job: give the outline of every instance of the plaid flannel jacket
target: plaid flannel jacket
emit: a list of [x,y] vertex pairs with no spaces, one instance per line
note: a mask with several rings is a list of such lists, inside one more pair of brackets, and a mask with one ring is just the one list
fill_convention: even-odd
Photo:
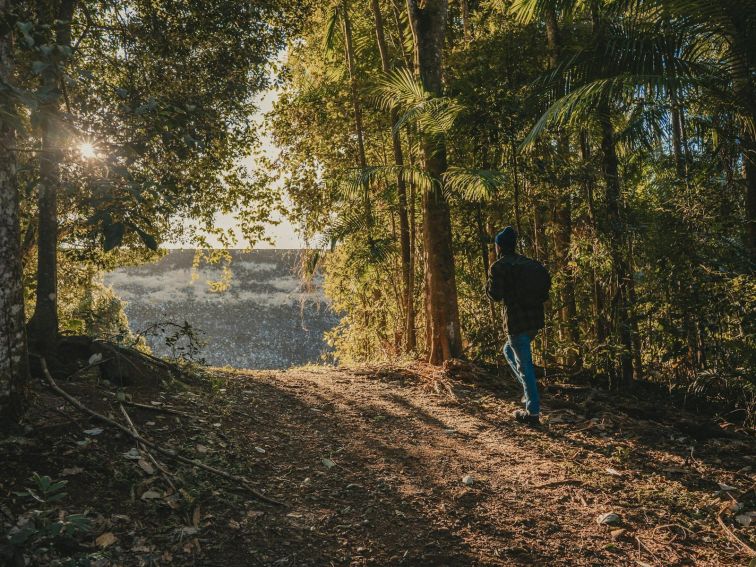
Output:
[[545,325],[543,304],[526,306],[518,305],[514,298],[513,288],[514,284],[514,267],[519,255],[515,254],[503,254],[491,267],[487,283],[487,294],[493,301],[503,301],[503,325],[505,333],[513,335],[527,332],[533,336]]

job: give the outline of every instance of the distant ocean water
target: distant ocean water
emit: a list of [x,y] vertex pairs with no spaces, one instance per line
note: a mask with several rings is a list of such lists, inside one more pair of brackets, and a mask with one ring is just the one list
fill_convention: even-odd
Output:
[[[327,348],[322,336],[339,321],[322,292],[322,277],[315,277],[313,289],[305,291],[295,274],[295,267],[301,252],[296,250],[259,250],[231,252],[229,287],[224,291],[213,291],[209,282],[223,280],[222,266],[216,265],[192,270],[195,250],[172,250],[155,264],[121,268],[105,275],[105,282],[126,302],[125,309],[132,331],[139,333],[154,324],[168,321],[179,324],[187,322],[200,333],[205,344],[200,354],[209,365],[257,369],[277,369],[320,361]],[[147,336],[147,341],[156,355],[170,355],[172,347],[166,343],[164,335]]]

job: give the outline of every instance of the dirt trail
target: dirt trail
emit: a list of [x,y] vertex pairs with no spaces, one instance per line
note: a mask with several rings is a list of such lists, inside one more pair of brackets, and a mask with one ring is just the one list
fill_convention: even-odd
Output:
[[[452,392],[436,391],[416,379],[377,381],[371,373],[309,369],[277,374],[257,373],[237,384],[246,391],[257,424],[250,428],[250,441],[265,448],[264,477],[282,479],[274,491],[291,503],[290,511],[270,513],[286,520],[275,528],[264,521],[245,538],[262,564],[310,565],[583,565],[634,564],[636,559],[650,564],[739,564],[743,559],[722,536],[711,518],[699,522],[695,517],[718,490],[717,481],[742,486],[753,478],[732,472],[746,465],[742,455],[754,455],[753,444],[744,439],[708,439],[712,463],[703,463],[705,448],[674,428],[633,419],[609,407],[600,408],[591,421],[576,411],[551,410],[552,425],[533,431],[510,420],[515,390],[497,391],[454,382]],[[607,511],[619,514],[621,534],[597,523],[596,518]],[[696,461],[686,461],[692,444],[697,446]],[[719,457],[723,450],[733,457],[728,463]],[[244,563],[244,558],[229,553],[228,558]],[[258,549],[262,533],[267,546]],[[471,486],[461,480],[469,475]]]
[[[544,406],[552,422],[536,430],[513,423],[509,417],[518,394],[514,388],[449,381],[434,382],[403,370],[312,368],[281,372],[217,372],[213,393],[184,392],[163,397],[175,407],[198,415],[192,420],[132,408],[132,416],[140,431],[217,466],[248,476],[269,495],[286,500],[288,508],[269,507],[197,469],[179,474],[195,502],[183,508],[137,498],[145,489],[161,487],[160,478],[148,478],[119,456],[133,444],[127,439],[97,439],[99,457],[80,448],[46,457],[44,474],[79,465],[85,472],[70,480],[72,502],[89,502],[103,518],[102,530],[113,531],[119,542],[105,551],[103,565],[319,566],[340,565],[475,566],[514,565],[743,565],[746,555],[723,532],[715,518],[724,501],[739,500],[746,511],[754,509],[754,440],[744,434],[725,431],[713,424],[690,430],[696,419],[679,412],[649,420],[629,416],[649,411],[641,403],[609,405],[608,396],[588,389],[546,392]],[[18,458],[13,491],[41,463]],[[64,423],[50,423],[37,429],[39,449]],[[726,524],[744,541],[754,537],[753,528],[741,528],[727,512]],[[611,512],[619,515],[619,524],[598,525],[597,516]],[[69,385],[68,389],[86,400],[91,387]],[[144,394],[141,401],[149,403],[156,396]],[[719,482],[734,488],[723,494]],[[103,494],[92,503],[92,493],[98,490]]]

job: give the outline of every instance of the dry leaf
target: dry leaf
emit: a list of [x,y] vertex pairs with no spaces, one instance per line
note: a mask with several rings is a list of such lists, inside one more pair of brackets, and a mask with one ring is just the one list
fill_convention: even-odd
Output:
[[104,549],[108,547],[117,541],[117,537],[111,532],[105,532],[96,538],[95,542],[97,546]]
[[626,533],[626,529],[618,528],[620,529],[615,529],[610,532],[610,536],[612,540],[617,540],[621,538]]
[[141,469],[147,474],[149,475],[153,475],[155,473],[155,469],[152,464],[147,461],[144,459],[140,459],[137,464],[138,464]]
[[201,509],[199,505],[194,509],[194,510],[192,518],[192,522],[193,526],[198,528],[200,524],[201,514]]
[[141,495],[141,499],[144,500],[154,499],[158,499],[162,498],[162,496],[159,492],[152,490],[147,490]]
[[70,468],[64,468],[60,474],[60,475],[64,477],[67,476],[71,476],[82,473],[83,469],[79,467],[74,467]]
[[596,522],[601,525],[607,525],[620,522],[620,518],[618,514],[614,513],[606,513],[597,517]]

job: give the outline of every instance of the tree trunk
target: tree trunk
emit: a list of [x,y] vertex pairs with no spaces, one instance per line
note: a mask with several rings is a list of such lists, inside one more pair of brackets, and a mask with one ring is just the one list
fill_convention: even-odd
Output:
[[517,157],[517,151],[514,139],[511,139],[511,165],[513,173],[513,204],[515,220],[515,227],[518,235],[522,238],[520,195],[521,192],[519,176],[519,169]]
[[[593,301],[594,329],[596,340],[599,345],[603,344],[606,340],[607,334],[604,315],[604,307],[603,294],[595,266],[591,273],[591,285]],[[590,225],[594,242],[594,252],[595,250],[595,243],[600,231],[600,229],[593,196],[594,188],[594,177],[586,171],[584,185],[588,214],[588,218]],[[591,155],[587,132],[582,130],[579,137],[581,153],[581,158],[586,169],[591,162]]]
[[[12,149],[15,145],[15,131],[7,121],[0,121],[0,423],[15,422],[22,416],[24,409],[24,387],[28,380],[28,360],[26,346],[24,304],[20,248],[19,197],[16,176],[16,160]],[[4,84],[10,83],[13,61],[12,33],[8,32],[0,36],[0,78]],[[3,114],[14,115],[16,110],[5,99],[0,107]],[[9,7],[9,0],[0,0],[0,12],[5,12]]]
[[[60,164],[64,137],[60,113],[61,83],[60,71],[57,65],[51,63],[42,74],[43,87],[51,93],[50,99],[41,106],[40,110],[42,135],[39,167],[40,179],[38,186],[38,256],[36,302],[34,314],[29,324],[29,329],[35,348],[43,353],[55,350],[57,342],[59,326],[57,308],[57,257],[58,235],[57,196],[60,183]],[[54,27],[56,45],[71,47],[71,25],[75,4],[74,0],[63,0],[56,13],[49,2],[40,2],[39,22]]]
[[616,310],[616,323],[623,352],[620,357],[620,374],[623,387],[630,385],[633,379],[632,342],[632,334],[628,308],[630,283],[631,276],[625,254],[624,237],[625,226],[622,211],[618,162],[608,100],[600,103],[598,114],[601,128],[602,166],[606,189],[607,218],[613,269],[617,287],[615,300]]
[[364,132],[361,107],[359,96],[356,72],[351,24],[347,0],[341,2],[344,39],[345,56],[350,79],[350,91],[353,108],[358,147],[358,164],[360,168],[360,173],[365,211],[368,227],[371,223],[371,212],[369,188],[369,180],[365,175],[367,167],[364,140]]
[[[756,262],[756,134],[751,128],[745,127],[741,135],[744,173],[746,185],[746,246],[752,262]],[[733,89],[737,98],[744,104],[747,114],[752,120],[753,127],[756,128],[756,89],[753,82],[754,69],[749,60],[747,46],[741,45],[741,41],[737,35],[730,39],[735,61],[732,67]]]
[[469,19],[469,7],[468,0],[460,0],[460,6],[463,28],[463,38],[466,44],[471,41],[472,37],[471,29]]
[[[402,269],[402,281],[403,289],[402,299],[405,315],[404,333],[405,337],[405,352],[410,352],[416,349],[415,317],[413,302],[412,275],[412,255],[408,214],[407,195],[407,188],[403,172],[404,160],[400,135],[398,131],[394,132],[393,127],[398,121],[398,114],[396,109],[392,108],[390,112],[390,118],[392,126],[392,142],[394,158],[394,162],[397,167],[397,191],[399,206],[400,241]],[[371,5],[375,22],[376,35],[383,72],[388,73],[391,69],[385,37],[382,15],[380,9],[379,0],[371,0]]]
[[[432,186],[424,191],[423,199],[424,215],[423,229],[424,249],[426,257],[426,292],[428,299],[428,314],[430,334],[428,338],[428,359],[431,364],[439,364],[448,359],[461,356],[462,350],[452,239],[450,212],[443,189],[443,176],[447,169],[445,137],[422,134],[422,145],[425,170],[433,181]],[[408,12],[415,45],[415,66],[424,88],[433,95],[440,96],[442,91],[442,54],[448,10],[448,0],[407,0]]]
[[[567,354],[561,362],[567,366],[573,366],[579,362],[579,349],[580,341],[576,318],[577,313],[573,275],[569,265],[569,259],[571,246],[572,210],[569,193],[569,180],[565,183],[561,183],[556,192],[557,200],[552,217],[556,227],[554,235],[554,251],[557,267],[564,275],[561,292],[559,313],[560,327],[560,337],[564,343],[568,343]],[[545,14],[547,44],[550,68],[555,69],[559,63],[561,44],[557,15],[554,9],[546,9]],[[557,146],[560,159],[569,160],[569,140],[564,130],[557,132]]]
[[[475,203],[475,217],[478,234],[482,267],[482,278],[481,283],[485,287],[491,264],[491,258],[489,252],[489,235],[486,229],[486,224],[484,221],[482,208],[480,203]],[[490,316],[493,327],[498,337],[498,319],[496,315],[496,305],[489,297],[488,302]]]

